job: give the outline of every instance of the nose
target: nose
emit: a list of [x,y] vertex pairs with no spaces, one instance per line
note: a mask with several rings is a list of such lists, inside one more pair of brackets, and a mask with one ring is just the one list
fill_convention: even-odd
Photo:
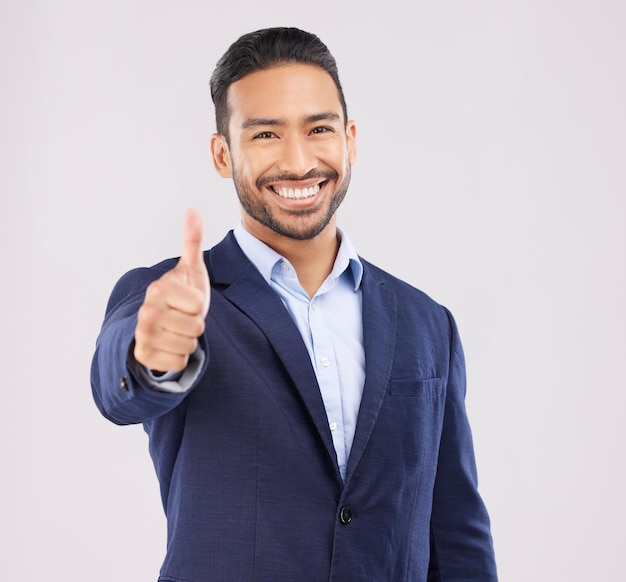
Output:
[[279,171],[299,176],[303,176],[313,169],[317,166],[317,159],[313,152],[312,146],[306,143],[306,137],[292,137],[283,141],[283,147],[278,165]]

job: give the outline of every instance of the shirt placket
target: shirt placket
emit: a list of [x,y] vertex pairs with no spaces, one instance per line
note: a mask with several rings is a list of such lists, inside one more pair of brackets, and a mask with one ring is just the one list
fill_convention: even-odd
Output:
[[308,313],[308,318],[312,341],[314,357],[314,365],[323,401],[326,409],[329,426],[341,473],[344,477],[347,460],[341,394],[336,357],[331,335],[325,321],[323,305],[324,305],[323,296],[316,296],[309,302]]

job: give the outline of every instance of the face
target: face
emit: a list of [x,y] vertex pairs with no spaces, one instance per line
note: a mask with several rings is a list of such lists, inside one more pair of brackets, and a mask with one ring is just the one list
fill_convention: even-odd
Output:
[[337,89],[330,76],[320,68],[301,64],[290,64],[252,73],[231,85],[228,91],[229,118],[229,143],[220,135],[213,135],[212,148],[215,166],[221,176],[233,178],[241,205],[244,226],[263,241],[276,235],[299,240],[310,240],[331,228],[334,236],[335,213],[347,191],[350,179],[350,168],[356,158],[355,141],[356,129],[353,121],[345,123]]

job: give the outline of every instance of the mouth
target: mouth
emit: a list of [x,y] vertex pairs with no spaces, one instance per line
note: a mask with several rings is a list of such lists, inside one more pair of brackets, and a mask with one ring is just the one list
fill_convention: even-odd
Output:
[[325,183],[326,182],[322,182],[309,187],[299,188],[295,188],[275,185],[270,187],[271,190],[280,197],[286,199],[299,200],[313,197],[318,193]]
[[304,208],[315,204],[318,199],[323,196],[329,182],[337,182],[339,177],[336,171],[329,169],[325,171],[315,169],[302,176],[286,173],[279,175],[266,175],[259,178],[256,183],[257,188],[264,189],[277,197],[290,207],[299,208]]

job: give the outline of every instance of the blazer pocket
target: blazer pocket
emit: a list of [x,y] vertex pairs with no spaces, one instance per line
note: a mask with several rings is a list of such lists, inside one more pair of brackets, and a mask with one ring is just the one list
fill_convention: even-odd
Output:
[[431,378],[433,379],[415,380],[393,380],[390,382],[389,393],[392,396],[421,398],[437,396],[443,392],[443,384],[441,378]]

